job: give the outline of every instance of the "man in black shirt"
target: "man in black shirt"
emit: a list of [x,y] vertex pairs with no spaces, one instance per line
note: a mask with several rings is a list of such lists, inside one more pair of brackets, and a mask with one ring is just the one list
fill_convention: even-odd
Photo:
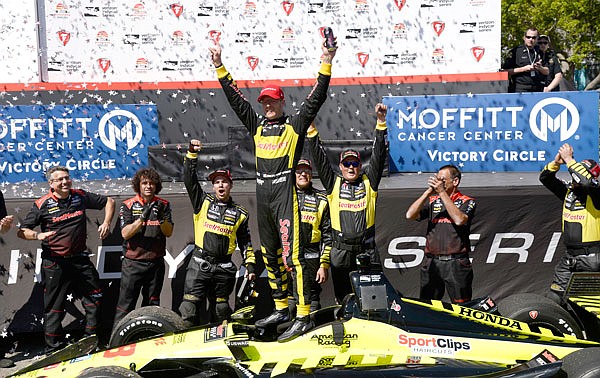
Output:
[[[10,215],[7,215],[7,212],[4,199],[2,192],[0,192],[0,233],[6,233],[12,227],[14,216]],[[2,338],[0,341],[0,368],[8,368],[14,366],[14,362],[10,359],[4,358],[6,350],[6,338]]]
[[558,57],[554,51],[550,47],[550,38],[546,35],[540,35],[538,39],[537,43],[541,56],[543,65],[548,68],[549,72],[547,76],[544,77],[544,85],[543,92],[557,91],[560,90],[559,86],[563,76]]
[[119,218],[122,236],[124,240],[124,254],[122,262],[119,298],[115,312],[114,327],[128,313],[135,308],[140,292],[142,293],[142,306],[160,306],[160,295],[162,290],[165,270],[166,238],[171,236],[173,232],[173,225],[170,203],[166,199],[155,196],[163,189],[159,174],[153,168],[143,168],[138,170],[132,179],[132,186],[136,195],[124,201],[120,207]]
[[544,80],[549,71],[548,68],[543,66],[540,52],[536,45],[539,31],[535,28],[528,28],[523,37],[524,44],[515,47],[510,50],[501,68],[508,72],[510,81],[509,92],[513,93],[526,92],[542,92],[544,87]]
[[[44,289],[44,317],[45,339],[48,352],[61,348],[65,342],[63,329],[61,324],[65,314],[65,303],[69,289],[81,295],[86,314],[85,335],[96,334],[98,310],[102,296],[98,273],[89,258],[89,250],[86,245],[87,231],[86,209],[105,209],[104,220],[97,229],[101,240],[110,234],[110,226],[114,213],[115,206],[112,198],[78,189],[73,189],[68,167],[57,166],[48,170],[46,176],[50,185],[49,193],[35,201],[16,235],[25,240],[38,240],[42,242],[42,278]],[[41,227],[41,232],[33,231],[36,226]]]

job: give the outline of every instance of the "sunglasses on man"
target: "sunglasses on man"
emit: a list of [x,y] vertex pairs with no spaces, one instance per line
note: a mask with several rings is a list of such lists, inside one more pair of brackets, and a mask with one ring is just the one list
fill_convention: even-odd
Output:
[[532,36],[526,35],[525,38],[530,39],[534,39],[534,40],[538,38],[537,36]]
[[540,45],[546,45],[550,42],[546,41],[538,41],[537,44]]
[[360,164],[360,162],[356,161],[344,161],[343,160],[342,165],[347,168],[352,167],[357,168]]

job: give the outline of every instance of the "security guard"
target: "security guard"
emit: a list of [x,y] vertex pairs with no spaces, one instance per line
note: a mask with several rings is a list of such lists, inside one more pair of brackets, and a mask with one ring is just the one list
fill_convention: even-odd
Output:
[[183,300],[179,309],[183,319],[188,327],[199,324],[198,314],[199,306],[205,306],[207,298],[215,309],[213,314],[217,322],[228,320],[232,312],[229,303],[229,297],[234,288],[237,268],[231,260],[231,256],[236,248],[236,241],[242,255],[248,279],[254,280],[255,257],[251,242],[248,226],[248,211],[234,202],[229,194],[233,183],[229,170],[220,169],[213,172],[208,177],[213,184],[214,194],[205,193],[198,182],[196,173],[197,165],[197,153],[201,147],[200,140],[192,139],[187,153],[184,159],[184,183],[193,206],[194,220],[195,247],[186,274]]
[[526,92],[542,92],[544,87],[544,81],[549,72],[548,67],[544,67],[542,63],[542,57],[536,43],[538,36],[538,30],[534,28],[529,28],[523,36],[524,44],[515,47],[510,50],[501,68],[508,72],[510,81],[509,92],[513,93]]

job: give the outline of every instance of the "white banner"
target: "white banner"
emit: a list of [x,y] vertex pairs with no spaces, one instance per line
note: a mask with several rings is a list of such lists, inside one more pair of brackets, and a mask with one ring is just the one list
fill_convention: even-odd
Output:
[[2,62],[2,67],[0,70],[0,83],[27,83],[39,81],[38,54],[38,25],[36,21],[36,12],[35,1],[29,0],[24,1],[0,1],[0,62]]
[[314,79],[317,70],[322,28],[332,26],[340,48],[335,60],[335,77],[341,78],[449,74],[497,72],[500,66],[500,0],[267,0],[263,1],[253,0],[181,0],[170,3],[156,0],[140,1],[44,0],[47,53],[42,56],[47,65],[47,78],[50,82],[161,81],[214,81],[215,76],[210,63],[208,47],[218,40],[223,46],[223,60],[237,80]]

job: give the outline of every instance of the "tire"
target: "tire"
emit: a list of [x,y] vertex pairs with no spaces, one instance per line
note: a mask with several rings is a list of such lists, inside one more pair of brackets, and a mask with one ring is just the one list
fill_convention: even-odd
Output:
[[135,372],[123,367],[115,366],[106,366],[104,367],[98,367],[88,368],[81,372],[76,378],[141,378],[141,376]]
[[540,295],[530,293],[514,294],[506,298],[499,303],[498,310],[502,316],[521,321],[533,325],[551,329],[558,332],[575,336],[582,339],[584,338],[581,328],[575,319],[563,308],[551,300]]
[[109,348],[113,348],[131,343],[154,336],[158,335],[182,330],[186,328],[184,323],[180,316],[171,310],[157,306],[146,306],[133,311],[126,315],[114,328],[111,335],[109,343]]
[[563,358],[563,364],[561,369],[561,373],[564,373],[567,378],[592,378],[600,376],[600,347],[595,347],[593,348],[587,348],[576,351],[568,355]]

